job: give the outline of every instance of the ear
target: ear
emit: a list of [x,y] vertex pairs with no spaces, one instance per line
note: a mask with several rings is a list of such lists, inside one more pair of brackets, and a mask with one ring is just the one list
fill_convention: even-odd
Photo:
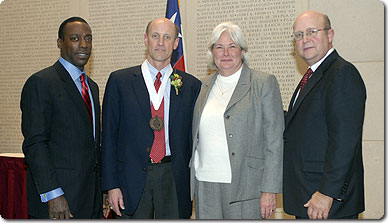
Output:
[[147,34],[144,34],[144,43],[147,48],[148,46],[148,38]]
[[57,40],[57,47],[60,49],[62,49],[63,44],[63,40],[59,38]]
[[179,42],[180,39],[178,38],[176,38],[174,42],[174,50],[176,50],[178,46]]
[[328,33],[329,43],[332,44],[334,37],[334,31],[335,30],[332,29],[328,30]]

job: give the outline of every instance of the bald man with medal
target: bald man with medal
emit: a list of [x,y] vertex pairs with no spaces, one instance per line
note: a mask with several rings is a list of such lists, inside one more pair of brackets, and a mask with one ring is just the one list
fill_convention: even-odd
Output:
[[158,18],[148,23],[144,37],[144,42],[147,49],[147,57],[144,64],[112,72],[106,86],[103,103],[102,188],[108,192],[108,199],[110,208],[118,218],[129,219],[175,219],[190,218],[192,211],[192,204],[190,196],[190,174],[189,163],[192,145],[191,130],[194,105],[200,89],[201,84],[199,80],[193,76],[177,69],[173,69],[170,63],[173,50],[177,48],[179,41],[179,28],[166,18]]

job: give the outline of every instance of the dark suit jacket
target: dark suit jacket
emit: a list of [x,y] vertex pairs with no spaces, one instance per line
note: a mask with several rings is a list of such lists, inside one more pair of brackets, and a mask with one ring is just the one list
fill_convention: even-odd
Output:
[[[147,163],[155,134],[148,124],[151,118],[150,98],[141,70],[141,66],[114,71],[110,76],[105,91],[103,104],[102,171],[103,175],[102,182],[103,191],[120,187],[123,196],[125,208],[124,212],[130,215],[134,213],[141,196],[146,180]],[[190,198],[190,171],[188,166],[191,155],[191,148],[192,144],[191,133],[192,120],[194,104],[199,92],[201,83],[198,79],[181,71],[175,70],[182,78],[183,85],[176,96],[174,86],[171,85],[169,119],[169,138],[172,160],[172,169],[177,193],[180,218],[187,218],[191,217],[192,206]]]
[[47,203],[42,203],[39,194],[61,187],[68,202],[71,212],[75,218],[92,218],[93,208],[101,209],[102,204],[98,171],[98,164],[100,149],[100,110],[98,86],[92,79],[88,78],[89,87],[93,96],[96,126],[96,141],[93,137],[93,130],[85,103],[69,74],[58,60],[54,65],[32,75],[26,82],[23,88],[21,97],[22,123],[22,130],[24,137],[23,150],[28,167],[27,182],[27,190],[29,215],[39,218],[48,218],[48,210]]
[[299,86],[296,90],[292,98],[286,120],[286,125],[284,135],[284,168],[283,191],[284,211],[289,214],[308,218],[307,211],[303,206],[311,197],[314,192],[318,191],[335,199],[329,214],[329,218],[338,218],[358,214],[364,210],[364,185],[362,151],[362,134],[366,94],[366,90],[362,79],[356,68],[342,58],[334,51],[328,56],[313,74],[299,95],[293,109],[292,103]]

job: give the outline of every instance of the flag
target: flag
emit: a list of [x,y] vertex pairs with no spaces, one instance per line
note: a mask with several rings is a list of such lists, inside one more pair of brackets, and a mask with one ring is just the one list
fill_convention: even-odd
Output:
[[181,20],[180,13],[179,0],[167,0],[166,14],[166,18],[167,18],[173,22],[173,23],[179,27],[179,44],[176,50],[174,50],[171,59],[171,65],[175,68],[180,70],[185,71],[185,66],[186,68],[184,57],[184,50],[185,52],[184,45],[183,34]]

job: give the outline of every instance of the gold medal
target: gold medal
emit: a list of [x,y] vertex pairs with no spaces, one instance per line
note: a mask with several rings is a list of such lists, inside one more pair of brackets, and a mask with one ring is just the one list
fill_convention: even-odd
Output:
[[150,123],[149,123],[151,128],[155,131],[159,131],[163,129],[163,124],[164,126],[163,119],[157,116],[155,116],[151,118]]

